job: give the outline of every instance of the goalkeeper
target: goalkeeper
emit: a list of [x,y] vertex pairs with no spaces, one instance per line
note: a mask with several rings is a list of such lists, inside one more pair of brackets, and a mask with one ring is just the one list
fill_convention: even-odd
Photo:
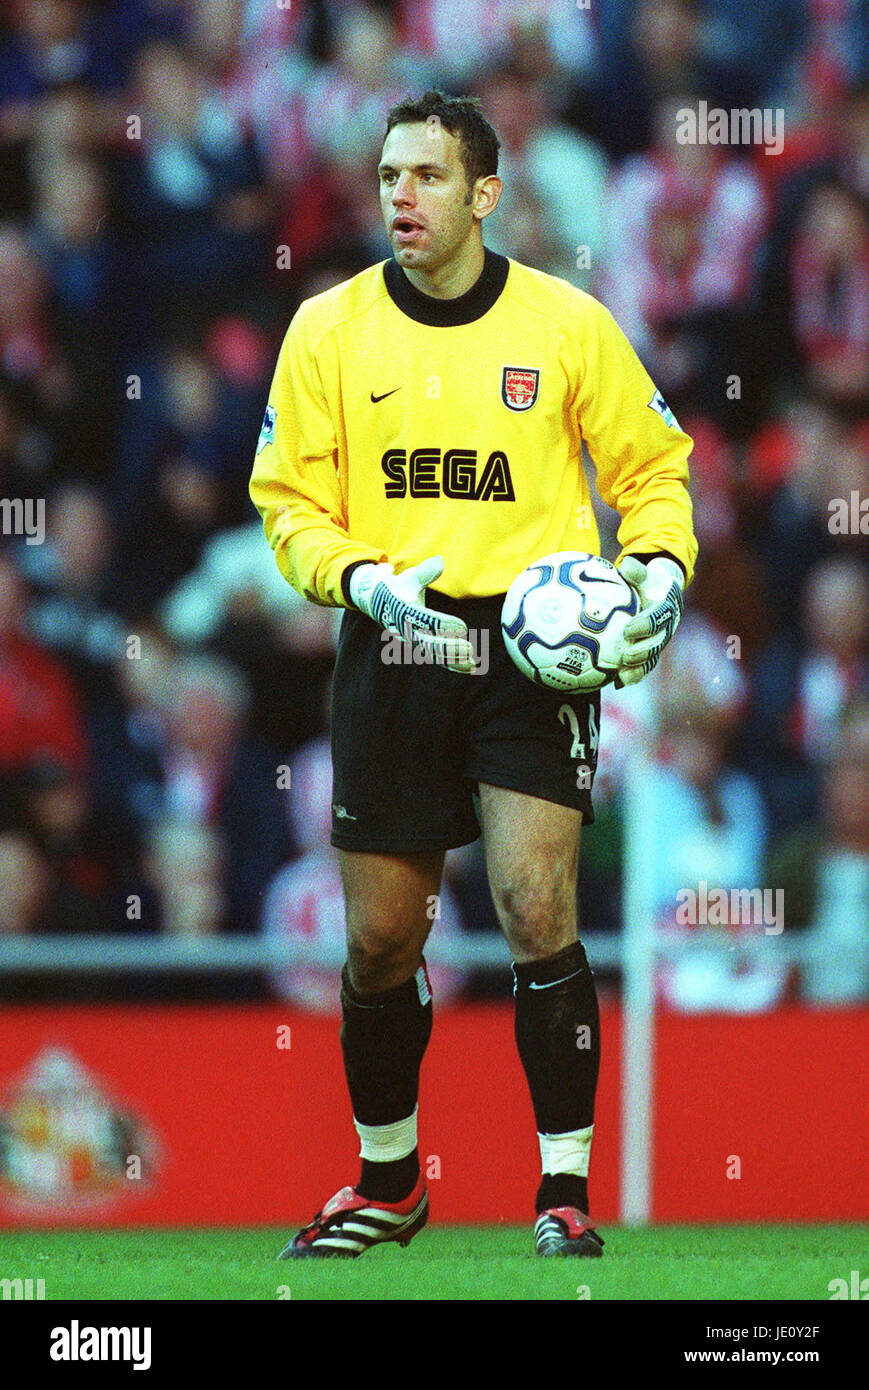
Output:
[[[446,850],[483,836],[492,898],[513,957],[517,1046],[530,1090],[541,1155],[534,1246],[540,1255],[600,1256],[604,1245],[589,1216],[588,1174],[600,1049],[597,994],[577,928],[576,885],[581,826],[593,822],[591,796],[599,728],[600,695],[568,695],[532,685],[512,664],[500,636],[500,609],[507,586],[532,559],[561,550],[600,551],[580,454],[584,440],[596,466],[598,491],[621,516],[619,567],[640,596],[641,608],[627,630],[619,682],[634,683],[650,672],[678,623],[696,555],[687,485],[690,444],[606,308],[571,285],[488,251],[481,227],[499,201],[498,140],[474,101],[430,92],[391,111],[379,171],[381,204],[394,257],[301,304],[282,346],[257,450],[250,490],[282,574],[310,601],[345,608],[333,684],[333,844],[338,848],[346,903],[348,951],[342,978],[342,1050],[362,1159],[358,1180],[335,1195],[281,1253],[286,1257],[353,1257],[386,1240],[408,1241],[426,1222],[429,1202],[416,1150],[418,1079],[432,1024],[432,1000],[423,955]],[[394,660],[395,639],[405,639],[408,660]]]

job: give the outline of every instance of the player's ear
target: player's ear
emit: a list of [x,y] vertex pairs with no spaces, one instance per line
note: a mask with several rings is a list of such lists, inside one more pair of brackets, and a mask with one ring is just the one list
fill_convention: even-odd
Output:
[[472,200],[473,215],[480,220],[487,216],[496,208],[503,189],[503,182],[496,174],[480,177],[475,183]]

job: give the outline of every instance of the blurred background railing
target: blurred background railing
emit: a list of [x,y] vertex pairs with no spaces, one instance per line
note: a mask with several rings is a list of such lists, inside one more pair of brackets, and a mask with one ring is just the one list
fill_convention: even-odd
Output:
[[[0,949],[0,975],[36,971],[48,974],[146,972],[283,970],[316,966],[339,971],[347,955],[339,940],[323,945],[301,941],[255,940],[240,935],[212,939],[158,939],[150,943],[115,935],[6,940]],[[711,930],[704,939],[704,951],[731,965],[736,951],[740,967],[752,962],[768,962],[780,968],[814,962],[823,951],[823,944],[809,939],[770,941],[762,937],[746,939],[736,947],[727,932]],[[426,950],[427,963],[466,971],[481,969],[506,973],[510,958],[506,943],[497,936],[469,937],[443,948],[435,934]],[[624,970],[623,951],[618,940],[590,932],[582,937],[592,969]],[[655,957],[676,962],[693,949],[693,943],[661,934],[650,941]]]

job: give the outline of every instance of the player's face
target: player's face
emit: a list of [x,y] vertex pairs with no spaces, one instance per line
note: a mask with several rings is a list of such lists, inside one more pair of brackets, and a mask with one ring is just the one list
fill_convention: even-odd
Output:
[[395,257],[403,267],[430,273],[444,265],[460,252],[479,220],[475,192],[470,189],[460,155],[460,142],[438,123],[397,125],[386,137],[379,169],[381,207]]

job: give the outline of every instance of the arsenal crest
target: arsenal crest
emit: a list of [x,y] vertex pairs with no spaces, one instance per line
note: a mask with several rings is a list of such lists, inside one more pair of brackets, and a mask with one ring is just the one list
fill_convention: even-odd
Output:
[[525,369],[513,367],[504,367],[502,374],[501,393],[504,404],[513,411],[524,411],[530,409],[536,402],[538,395],[540,374],[538,369]]

